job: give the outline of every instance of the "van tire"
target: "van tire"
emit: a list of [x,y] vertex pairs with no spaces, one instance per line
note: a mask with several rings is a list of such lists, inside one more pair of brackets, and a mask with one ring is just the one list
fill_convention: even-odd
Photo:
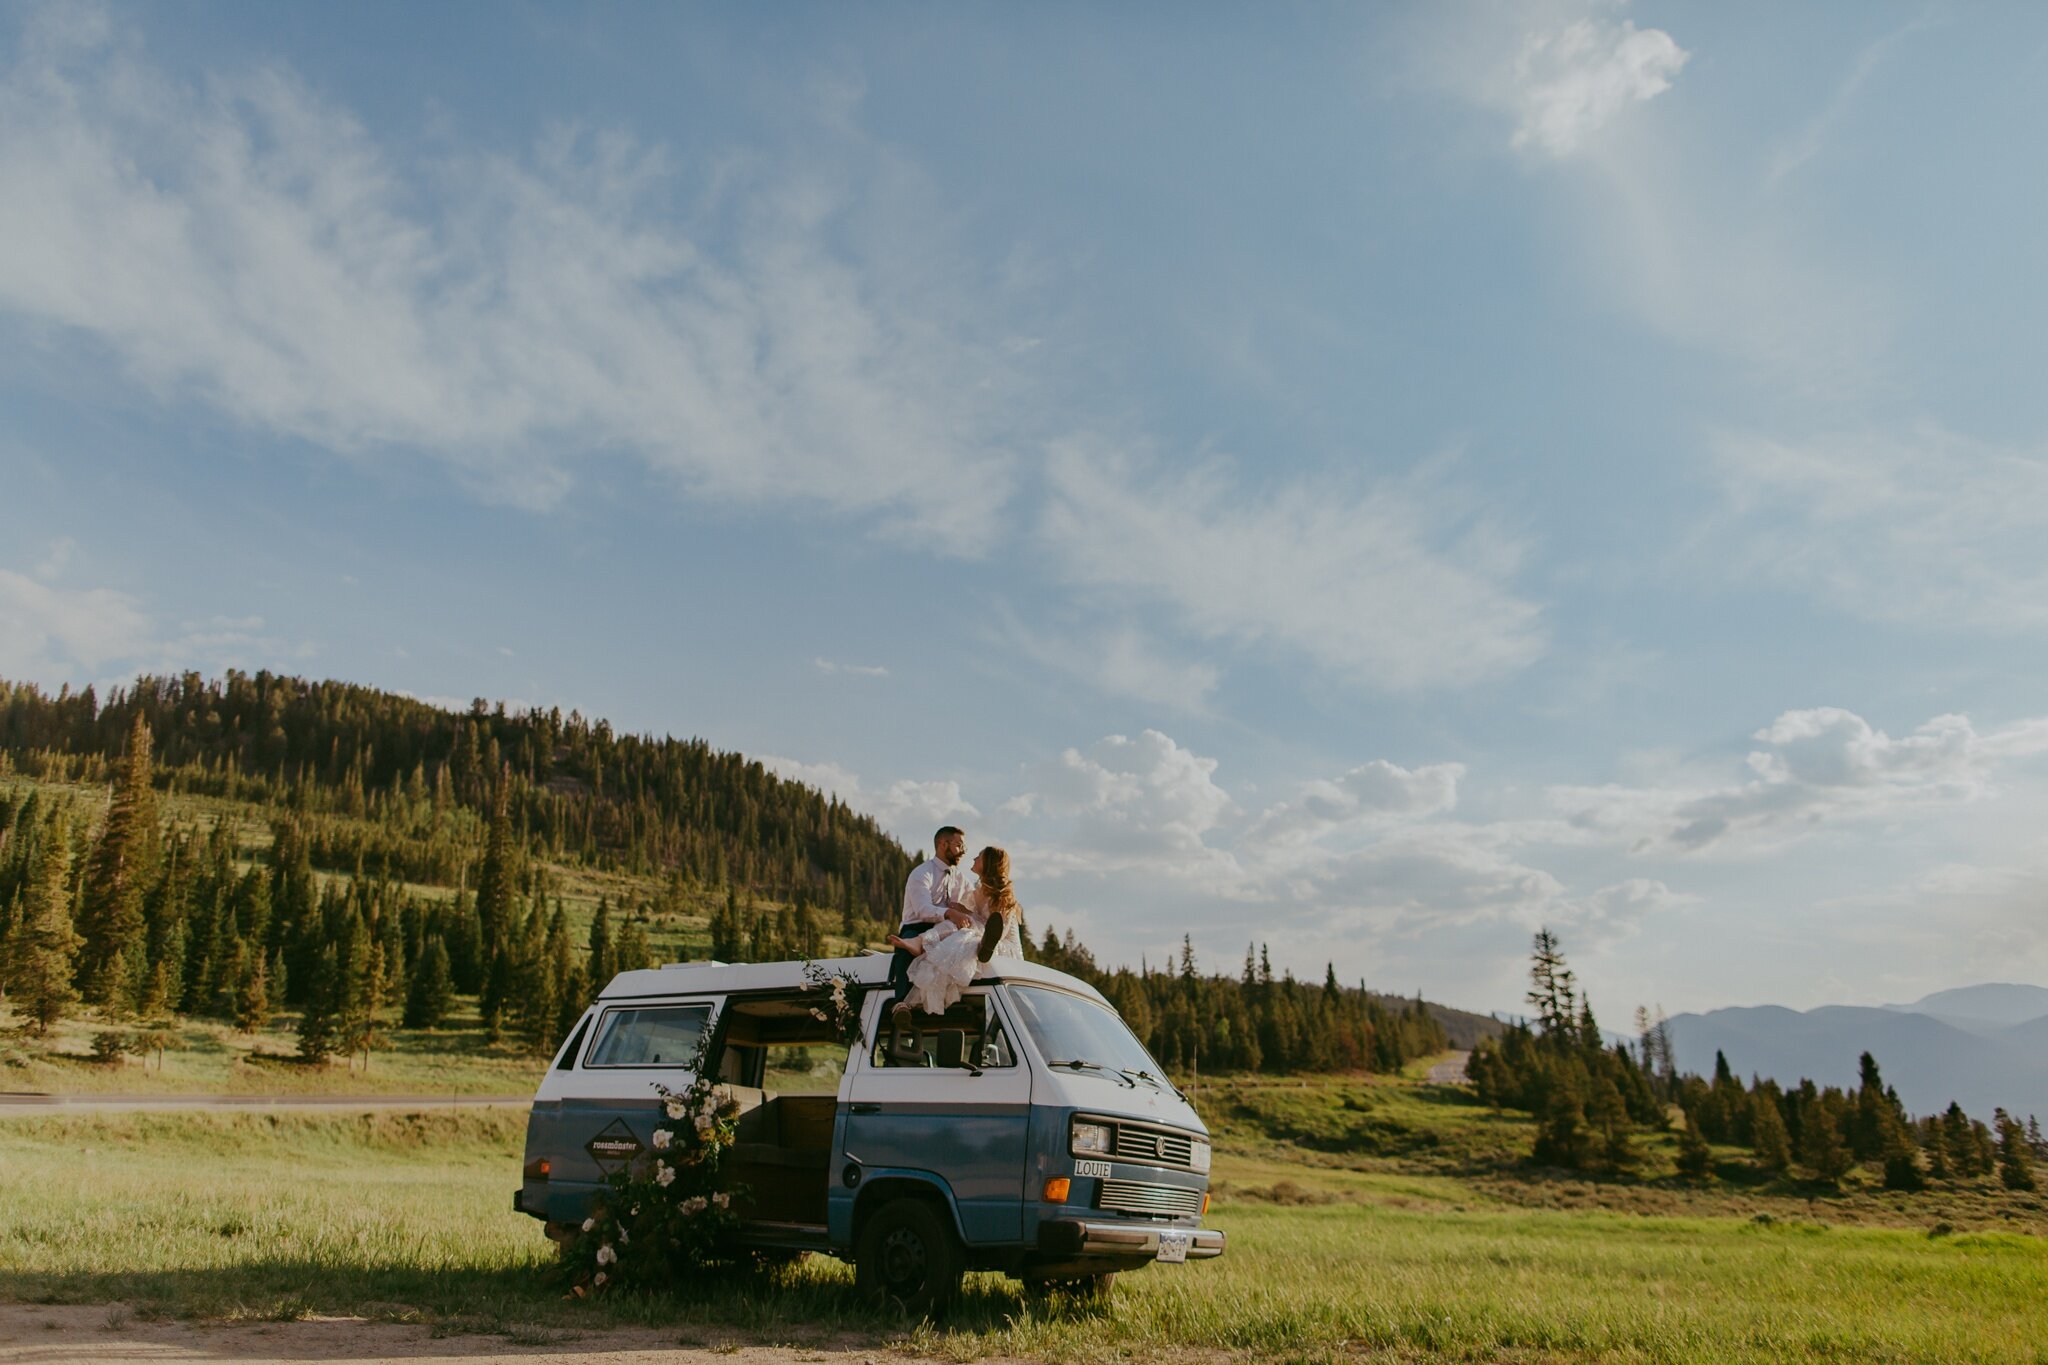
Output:
[[940,1318],[957,1296],[964,1272],[964,1254],[943,1211],[925,1199],[898,1197],[880,1206],[863,1224],[855,1248],[856,1288],[863,1298],[898,1309],[913,1319]]

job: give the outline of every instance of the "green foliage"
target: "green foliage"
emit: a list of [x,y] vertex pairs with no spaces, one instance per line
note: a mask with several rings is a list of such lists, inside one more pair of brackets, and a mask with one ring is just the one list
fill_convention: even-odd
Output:
[[2001,1184],[2007,1189],[2032,1192],[2038,1187],[2033,1167],[2033,1152],[2024,1127],[2019,1121],[2001,1108],[1995,1113],[1995,1127],[1998,1139],[1997,1170]]
[[403,1016],[404,1026],[412,1028],[438,1028],[447,1017],[453,998],[453,982],[448,951],[441,935],[434,935],[427,940],[419,966],[414,973]]
[[[15,821],[15,843],[29,845],[29,857],[16,898],[17,906],[4,940],[0,940],[0,966],[5,970],[4,982],[16,1008],[35,1024],[38,1033],[46,1033],[78,998],[72,984],[75,960],[81,940],[72,927],[69,878],[70,856],[68,820],[61,809],[38,827],[29,823],[30,811]],[[23,838],[24,828],[32,833],[32,838]]]
[[608,1178],[606,1191],[563,1254],[563,1268],[575,1294],[607,1293],[620,1289],[669,1292],[687,1283],[690,1273],[732,1252],[731,1235],[738,1224],[722,1172],[724,1154],[735,1140],[739,1106],[703,1065],[713,1037],[705,1033],[689,1068],[696,1078],[682,1093],[654,1084],[663,1107],[650,1136],[649,1150]]

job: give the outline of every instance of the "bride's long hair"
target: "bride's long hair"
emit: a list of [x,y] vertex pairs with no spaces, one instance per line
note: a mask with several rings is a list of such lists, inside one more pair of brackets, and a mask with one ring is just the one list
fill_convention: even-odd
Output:
[[979,859],[981,866],[980,879],[989,912],[1003,911],[1007,919],[1021,926],[1022,920],[1021,911],[1011,887],[1009,854],[998,846],[987,846],[981,852]]

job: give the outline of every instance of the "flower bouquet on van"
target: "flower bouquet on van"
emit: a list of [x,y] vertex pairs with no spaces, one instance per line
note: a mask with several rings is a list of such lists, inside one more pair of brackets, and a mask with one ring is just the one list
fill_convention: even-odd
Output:
[[735,1139],[739,1107],[735,1099],[703,1072],[710,1035],[706,1034],[691,1065],[695,1080],[679,1092],[655,1082],[662,1108],[647,1149],[609,1178],[607,1191],[596,1203],[563,1254],[573,1297],[583,1297],[620,1288],[657,1289],[670,1287],[681,1274],[730,1253],[730,1235],[739,1222],[731,1208],[733,1195],[744,1191],[728,1187],[722,1176],[722,1158]]
[[809,1012],[814,1019],[831,1024],[843,1045],[856,1046],[865,1041],[860,1016],[862,984],[850,973],[829,971],[818,963],[805,960],[801,967],[806,992],[820,994],[819,1003],[811,1006]]

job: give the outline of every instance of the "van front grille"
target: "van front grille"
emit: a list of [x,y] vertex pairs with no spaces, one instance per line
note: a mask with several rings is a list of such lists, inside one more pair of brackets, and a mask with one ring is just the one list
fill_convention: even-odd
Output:
[[1200,1190],[1148,1183],[1113,1180],[1101,1181],[1096,1203],[1098,1208],[1134,1214],[1169,1217],[1200,1216],[1203,1196]]
[[1122,1161],[1191,1169],[1193,1141],[1190,1135],[1118,1123],[1115,1132],[1115,1158]]

